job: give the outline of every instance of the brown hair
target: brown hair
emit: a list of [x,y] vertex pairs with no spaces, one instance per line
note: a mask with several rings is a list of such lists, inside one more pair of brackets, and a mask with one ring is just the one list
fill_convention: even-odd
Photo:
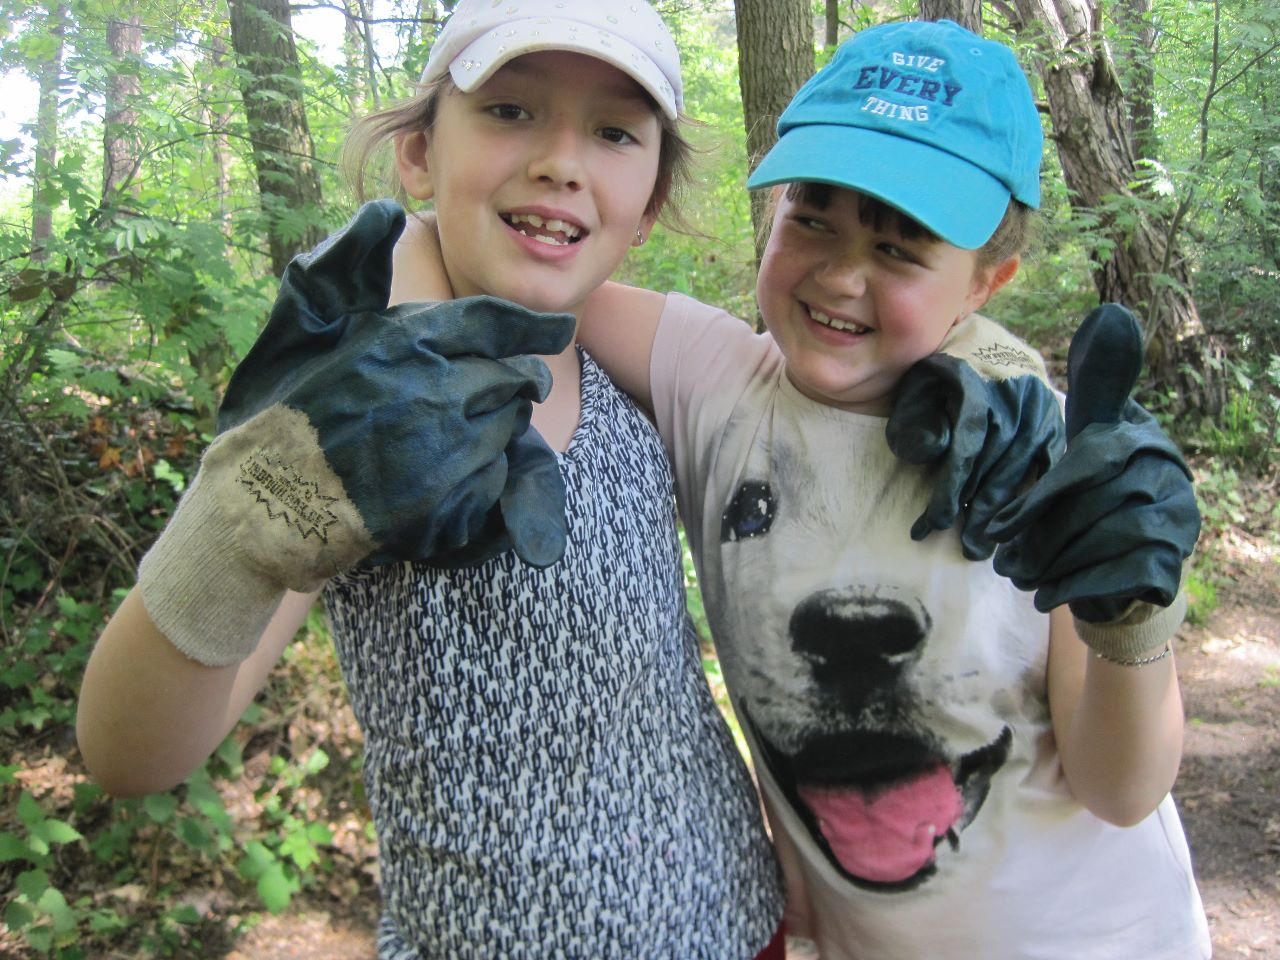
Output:
[[[354,124],[344,144],[341,165],[359,203],[369,198],[370,169],[374,169],[376,195],[391,195],[404,204],[408,199],[394,167],[383,156],[381,169],[375,168],[376,154],[399,134],[429,130],[433,127],[441,97],[458,91],[447,74],[439,79],[420,85],[414,96],[402,102],[360,118]],[[678,121],[671,120],[646,93],[647,99],[661,125],[661,138],[657,178],[645,213],[656,215],[667,227],[683,232],[692,232],[680,209],[681,198],[692,182],[694,149],[681,132],[681,126],[693,123],[682,116]]]
[[[977,250],[977,267],[981,269],[991,267],[1023,252],[1030,244],[1036,217],[1034,210],[1021,202],[1011,198],[1002,220],[989,240]],[[858,214],[861,222],[878,231],[891,228],[906,240],[941,241],[934,233],[904,212],[872,196],[859,194]],[[794,182],[786,185],[784,192],[789,201],[806,203],[821,210],[829,204],[832,191],[841,188],[828,184],[812,182]],[[772,201],[769,215],[762,223],[766,231],[772,223]]]

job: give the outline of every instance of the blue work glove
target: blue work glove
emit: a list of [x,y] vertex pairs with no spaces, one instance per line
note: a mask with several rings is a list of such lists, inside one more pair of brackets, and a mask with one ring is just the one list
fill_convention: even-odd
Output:
[[[1111,303],[1091,311],[1073,338],[1068,354],[1067,453],[1027,493],[997,516],[987,531],[1000,543],[993,566],[1022,590],[1035,590],[1035,606],[1045,612],[1067,602],[1083,639],[1105,657],[1127,658],[1166,641],[1181,620],[1181,607],[1176,608],[1183,562],[1192,552],[1201,523],[1189,470],[1178,450],[1150,414],[1129,397],[1141,368],[1143,349],[1140,327],[1129,310]],[[1172,607],[1177,616],[1160,613]]]
[[441,566],[478,561],[511,548],[528,563],[543,567],[559,560],[565,545],[564,489],[555,455],[529,426],[533,402],[543,400],[552,382],[544,363],[529,354],[555,354],[567,345],[575,328],[572,316],[537,314],[489,296],[387,307],[393,249],[406,221],[400,206],[385,200],[365,205],[344,229],[288,266],[267,326],[231,378],[217,421],[217,434],[171,523],[140,565],[139,580],[150,616],[180,651],[210,665],[233,663],[249,655],[285,588],[305,592],[360,562],[426,560]]
[[912,464],[935,465],[936,479],[930,502],[911,530],[913,540],[922,540],[934,531],[950,529],[964,514],[959,537],[965,558],[985,561],[996,547],[986,531],[990,520],[1057,459],[1063,448],[1064,432],[1060,403],[1046,380],[1043,366],[1034,352],[993,322],[974,315],[960,338],[910,367],[899,385],[886,429],[887,442],[896,456]]

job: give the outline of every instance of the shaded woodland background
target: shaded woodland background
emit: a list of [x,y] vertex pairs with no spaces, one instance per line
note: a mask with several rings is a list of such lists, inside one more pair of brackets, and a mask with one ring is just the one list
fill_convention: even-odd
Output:
[[[28,77],[39,93],[38,110],[0,149],[0,895],[0,956],[213,956],[219,943],[300,895],[342,906],[376,901],[376,851],[359,782],[361,748],[318,614],[239,728],[184,787],[140,801],[111,801],[84,777],[72,735],[77,685],[92,642],[193,473],[228,375],[263,323],[283,264],[348,218],[355,206],[338,164],[350,117],[409,94],[451,4],[417,0],[235,0],[214,4],[167,0],[68,0],[39,7],[0,0],[0,70]],[[1214,547],[1233,528],[1274,542],[1277,433],[1280,414],[1280,12],[1270,0],[934,0],[856,4],[831,0],[661,0],[684,56],[687,108],[704,152],[699,185],[684,204],[701,237],[660,231],[627,261],[622,280],[689,293],[751,319],[755,254],[747,165],[771,143],[773,121],[796,87],[855,29],[901,17],[951,17],[1016,46],[1041,101],[1047,137],[1043,234],[1018,279],[987,311],[1059,359],[1077,321],[1102,298],[1125,301],[1143,316],[1150,363],[1140,392],[1194,460],[1206,525],[1190,583],[1193,620],[1210,617],[1226,575]],[[708,679],[718,685],[716,661],[708,649]]]

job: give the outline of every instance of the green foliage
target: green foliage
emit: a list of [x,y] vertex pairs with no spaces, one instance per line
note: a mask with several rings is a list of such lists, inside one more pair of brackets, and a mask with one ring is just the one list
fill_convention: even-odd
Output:
[[[369,69],[299,38],[302,80],[326,203],[320,211],[261,205],[234,60],[215,49],[228,35],[225,6],[160,0],[143,6],[142,56],[120,58],[107,48],[104,25],[123,8],[105,0],[71,0],[59,108],[57,155],[35,191],[34,126],[0,143],[0,738],[0,891],[5,925],[34,956],[211,956],[202,946],[225,919],[181,898],[191,887],[219,884],[235,899],[235,915],[286,908],[302,893],[320,893],[342,869],[364,876],[339,848],[340,817],[355,817],[361,842],[371,843],[358,737],[335,725],[315,734],[341,700],[341,681],[316,618],[258,703],[203,767],[173,791],[139,800],[113,800],[81,777],[71,744],[78,684],[94,638],[133,580],[136,562],[173,510],[212,431],[212,414],[230,371],[248,349],[266,315],[275,286],[266,254],[267,227],[298,237],[318,219],[333,227],[353,208],[336,166],[351,111],[390,102],[411,92],[432,42],[432,30],[409,0],[376,0],[376,59]],[[1017,278],[987,309],[1033,342],[1058,353],[1096,298],[1091,273],[1145,209],[1176,213],[1195,269],[1195,293],[1204,325],[1227,345],[1219,362],[1232,396],[1222,418],[1170,424],[1193,451],[1214,458],[1198,482],[1207,544],[1232,526],[1276,524],[1245,492],[1249,474],[1274,464],[1280,411],[1280,208],[1277,44],[1280,10],[1265,0],[1230,0],[1214,5],[1155,0],[1158,155],[1146,159],[1134,193],[1086,211],[1071,207],[1051,140],[1045,156],[1044,230]],[[754,264],[733,22],[728,7],[706,0],[660,0],[683,52],[688,113],[703,124],[688,131],[700,156],[693,190],[680,200],[695,233],[660,228],[625,264],[621,279],[657,289],[687,292],[747,318],[754,316]],[[116,195],[102,196],[102,112],[109,81],[134,76],[139,169]],[[57,50],[44,7],[0,0],[0,68],[35,76]],[[706,621],[695,572],[685,547],[686,589],[709,684],[739,739]],[[1192,619],[1213,610],[1220,576],[1207,549],[1189,573]],[[841,4],[842,33],[911,12],[913,3]],[[32,249],[31,224],[36,209],[52,211],[54,232],[42,252]],[[46,764],[69,758],[66,790],[47,788]],[[1176,387],[1150,383],[1157,401]]]

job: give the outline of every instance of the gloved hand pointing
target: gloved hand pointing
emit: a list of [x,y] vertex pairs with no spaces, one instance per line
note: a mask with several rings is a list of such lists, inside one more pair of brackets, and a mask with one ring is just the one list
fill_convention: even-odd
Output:
[[546,397],[551,375],[532,354],[558,354],[573,336],[572,316],[538,314],[487,296],[388,308],[392,251],[404,224],[404,212],[390,200],[366,204],[346,228],[288,266],[266,328],[234,374],[218,416],[218,432],[172,521],[140,566],[139,580],[149,615],[180,651],[210,665],[233,663],[249,655],[285,588],[306,592],[361,561],[428,560],[441,566],[478,561],[510,548],[532,565],[547,566],[562,556],[565,542],[564,491],[555,455],[529,426],[533,402]]
[[1084,641],[1106,657],[1126,658],[1164,642],[1181,621],[1180,606],[1164,616],[1158,608],[1170,608],[1178,594],[1183,561],[1193,549],[1201,525],[1190,473],[1178,450],[1150,414],[1129,397],[1142,365],[1142,338],[1136,319],[1125,308],[1109,303],[1089,313],[1072,341],[1068,355],[1067,454],[1022,497],[997,515],[987,532],[1001,545],[995,554],[994,568],[1022,589],[1035,589],[1035,606],[1044,612],[1068,602]]

